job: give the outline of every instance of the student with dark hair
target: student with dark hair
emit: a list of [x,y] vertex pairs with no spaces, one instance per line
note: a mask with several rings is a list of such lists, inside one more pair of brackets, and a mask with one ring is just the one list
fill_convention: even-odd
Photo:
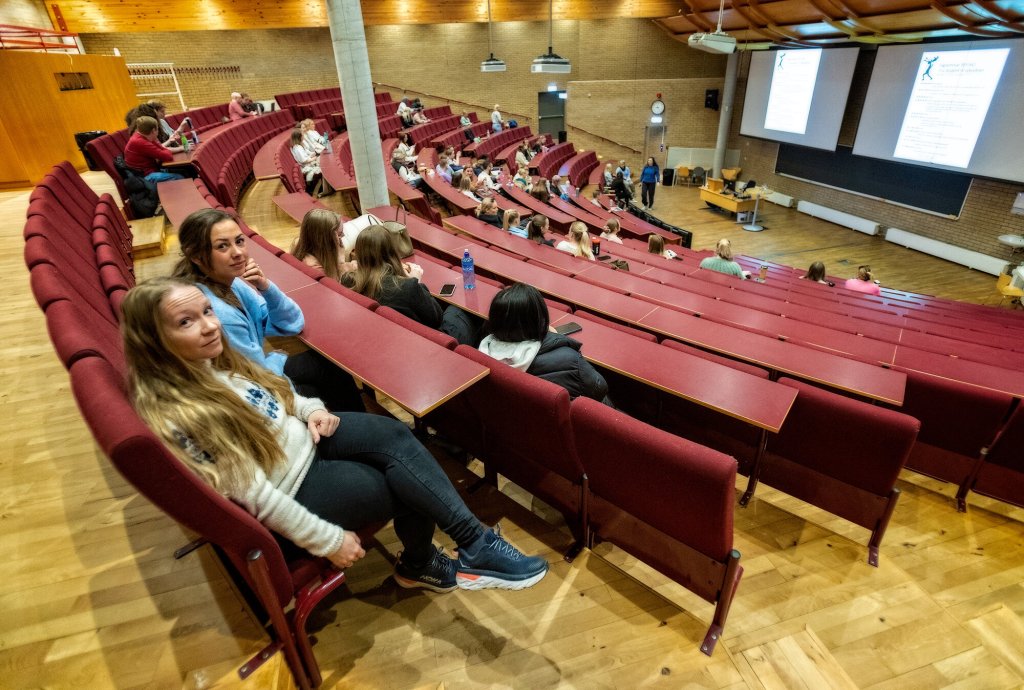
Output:
[[224,334],[238,352],[269,371],[290,378],[298,393],[310,397],[319,397],[336,410],[365,410],[359,392],[350,376],[314,350],[291,354],[278,351],[264,352],[264,344],[266,336],[295,336],[304,329],[304,316],[298,305],[267,278],[256,261],[248,256],[246,236],[232,216],[218,209],[207,208],[193,212],[182,223],[178,232],[182,257],[174,271],[175,278],[195,283],[208,298],[224,329]]
[[606,381],[580,353],[581,343],[550,330],[550,319],[547,306],[538,289],[526,284],[517,283],[498,292],[491,303],[486,328],[489,334],[480,342],[479,351],[519,370],[554,383],[566,389],[572,398],[583,396],[606,402],[608,387]]
[[824,263],[820,261],[815,261],[810,266],[806,274],[800,278],[814,282],[834,286],[834,283],[826,279],[826,269]]
[[628,188],[622,171],[616,173],[611,186],[611,192],[614,196],[618,205],[624,209],[632,199],[632,193]]
[[648,157],[645,165],[641,173],[641,194],[643,207],[647,209],[652,209],[653,205],[656,187],[660,180],[660,169],[654,157]]
[[395,310],[408,317],[430,328],[439,330],[453,337],[461,344],[474,345],[478,340],[479,322],[472,316],[452,305],[444,309],[420,281],[423,274],[422,266],[412,263],[403,263],[390,232],[383,225],[373,225],[361,231],[356,240],[354,251],[357,266],[355,270],[345,275],[344,283],[359,293]]
[[532,240],[539,244],[543,244],[554,247],[554,241],[545,236],[549,226],[549,221],[544,215],[536,214],[530,220],[527,226],[527,238]]

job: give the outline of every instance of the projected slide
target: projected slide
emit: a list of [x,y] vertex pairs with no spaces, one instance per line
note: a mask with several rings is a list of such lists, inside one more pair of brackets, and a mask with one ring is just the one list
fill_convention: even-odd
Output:
[[783,50],[775,53],[771,84],[764,125],[765,129],[802,134],[806,131],[822,50]]
[[1009,48],[983,50],[923,52],[914,85],[894,152],[894,158],[962,168],[968,167],[997,85],[1010,52]]

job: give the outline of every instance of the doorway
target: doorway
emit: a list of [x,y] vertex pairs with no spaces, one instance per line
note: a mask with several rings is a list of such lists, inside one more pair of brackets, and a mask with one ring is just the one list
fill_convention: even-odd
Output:
[[565,131],[565,113],[566,91],[547,91],[538,93],[538,134],[551,134],[556,141],[560,141],[560,133]]

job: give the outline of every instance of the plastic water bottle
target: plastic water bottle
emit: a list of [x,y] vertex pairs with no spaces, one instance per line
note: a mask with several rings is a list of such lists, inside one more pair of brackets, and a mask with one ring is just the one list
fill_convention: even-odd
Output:
[[465,249],[462,261],[463,286],[465,290],[471,290],[475,289],[475,278],[474,261],[468,249]]
[[181,146],[184,152],[188,152],[190,149],[190,145],[186,136],[183,132],[181,135]]

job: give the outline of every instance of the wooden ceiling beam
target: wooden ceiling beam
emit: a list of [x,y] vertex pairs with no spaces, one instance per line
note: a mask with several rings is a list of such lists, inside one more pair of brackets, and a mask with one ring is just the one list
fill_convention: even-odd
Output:
[[972,4],[978,7],[988,14],[996,19],[1002,27],[1018,33],[1024,33],[1024,23],[1018,18],[1012,18],[1008,13],[997,6],[989,0],[972,0]]
[[1011,33],[1004,29],[994,29],[984,25],[994,23],[1001,26],[997,19],[995,22],[985,21],[978,23],[971,22],[957,13],[954,9],[947,4],[946,0],[932,0],[931,7],[945,16],[958,25],[961,30],[971,34],[986,37],[1005,37]]

